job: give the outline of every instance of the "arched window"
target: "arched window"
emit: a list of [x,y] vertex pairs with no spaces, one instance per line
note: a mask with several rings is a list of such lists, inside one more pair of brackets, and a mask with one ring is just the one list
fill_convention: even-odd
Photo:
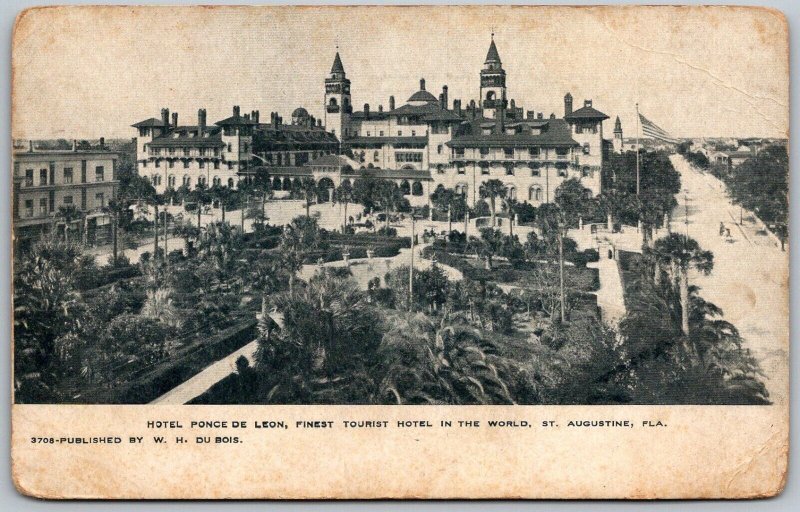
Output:
[[590,154],[590,144],[588,143],[584,143],[583,146],[583,153],[587,155]]
[[516,200],[517,198],[517,192],[515,187],[513,186],[509,188],[508,187],[508,192],[507,192],[509,199]]
[[156,185],[159,186],[162,184],[162,179],[160,175],[159,175],[155,178],[157,178],[157,182]]
[[415,181],[412,185],[412,195],[417,196],[419,196],[423,195],[423,186],[421,182],[419,181]]
[[541,201],[542,199],[542,191],[541,187],[538,186],[534,186],[529,189],[529,200],[534,201]]
[[198,179],[197,185],[198,187],[205,186],[206,184],[206,178],[202,176],[201,175]]
[[282,189],[285,191],[291,191],[292,189],[292,183],[290,178],[286,176],[283,180],[283,185]]
[[486,100],[491,101],[495,99],[495,92],[490,90],[491,91],[487,91],[486,96]]
[[514,168],[514,164],[511,163],[508,163],[504,164],[506,175],[511,176],[515,174]]
[[175,176],[173,175],[169,175],[168,180],[168,187],[173,188],[175,188],[176,180]]
[[213,186],[219,186],[221,185],[221,181],[219,177],[218,176],[214,176],[212,179],[212,182]]
[[190,187],[191,185],[191,179],[188,175],[184,175],[182,179],[182,184],[185,186]]
[[380,154],[379,151],[375,151],[373,157],[374,162],[379,162],[380,158]]
[[281,190],[281,184],[282,186],[281,180],[279,177],[275,176],[272,181],[272,188],[275,190]]
[[338,104],[338,103],[335,97],[331,97],[329,101],[329,105],[332,106],[337,106]]
[[400,189],[402,194],[405,195],[409,195],[410,193],[410,185],[408,181],[404,180],[400,183]]
[[591,170],[589,166],[584,166],[582,169],[582,175],[583,177],[587,177],[591,176]]

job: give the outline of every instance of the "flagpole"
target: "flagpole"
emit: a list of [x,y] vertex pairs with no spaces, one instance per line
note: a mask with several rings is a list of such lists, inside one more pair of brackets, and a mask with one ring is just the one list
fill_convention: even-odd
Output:
[[640,190],[640,164],[639,160],[640,144],[639,140],[640,122],[640,117],[638,107],[638,103],[636,103],[636,123],[637,127],[636,132],[636,195],[639,196]]

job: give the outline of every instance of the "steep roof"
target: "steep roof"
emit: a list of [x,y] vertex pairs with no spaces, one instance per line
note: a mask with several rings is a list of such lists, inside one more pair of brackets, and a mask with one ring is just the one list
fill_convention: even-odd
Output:
[[[480,118],[462,124],[459,128],[455,137],[447,144],[451,147],[508,147],[531,146],[576,146],[580,145],[572,138],[569,125],[562,119],[535,120],[530,122],[520,121],[520,125],[530,125],[520,133],[509,134],[505,133],[497,133],[495,120]],[[534,133],[529,127],[541,129],[541,133]],[[493,131],[488,134],[484,134],[483,130],[489,128]]]
[[497,48],[493,39],[492,39],[486,58],[486,62],[496,62],[500,63],[501,62],[499,54]]
[[590,120],[602,120],[609,119],[609,116],[595,109],[589,105],[580,108],[565,116],[565,120],[579,120],[583,119]]
[[253,120],[245,117],[241,115],[235,115],[217,122],[215,124],[220,126],[229,125],[253,125],[258,124]]
[[345,71],[338,51],[337,50],[335,57],[331,70],[331,74],[338,73],[345,73]]

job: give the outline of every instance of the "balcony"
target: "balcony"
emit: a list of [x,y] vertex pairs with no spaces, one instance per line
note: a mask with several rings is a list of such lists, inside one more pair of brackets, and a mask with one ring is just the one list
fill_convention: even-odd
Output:
[[327,113],[339,113],[341,110],[339,105],[328,105],[326,108]]

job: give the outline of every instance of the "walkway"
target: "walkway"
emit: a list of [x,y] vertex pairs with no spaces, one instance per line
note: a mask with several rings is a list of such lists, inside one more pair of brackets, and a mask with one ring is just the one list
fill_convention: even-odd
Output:
[[[701,287],[701,295],[724,310],[724,318],[736,326],[745,341],[745,346],[753,351],[768,378],[766,384],[771,398],[775,403],[784,404],[788,398],[789,298],[789,252],[783,252],[770,236],[759,232],[762,228],[746,210],[743,215],[744,225],[738,225],[740,208],[730,202],[721,182],[709,174],[703,173],[691,166],[680,155],[672,155],[671,160],[680,173],[688,204],[688,227],[683,193],[678,195],[679,204],[673,215],[672,231],[680,233],[689,233],[702,247],[714,253],[714,268],[710,276],[690,273],[690,283]],[[721,237],[719,232],[720,221],[731,231],[731,238]]]
[[596,293],[598,306],[601,308],[602,320],[611,327],[616,327],[621,319],[625,316],[626,312],[624,297],[622,280],[617,260],[607,258],[607,254],[600,254],[601,258],[596,262],[587,263],[587,268],[598,268],[600,286]]

